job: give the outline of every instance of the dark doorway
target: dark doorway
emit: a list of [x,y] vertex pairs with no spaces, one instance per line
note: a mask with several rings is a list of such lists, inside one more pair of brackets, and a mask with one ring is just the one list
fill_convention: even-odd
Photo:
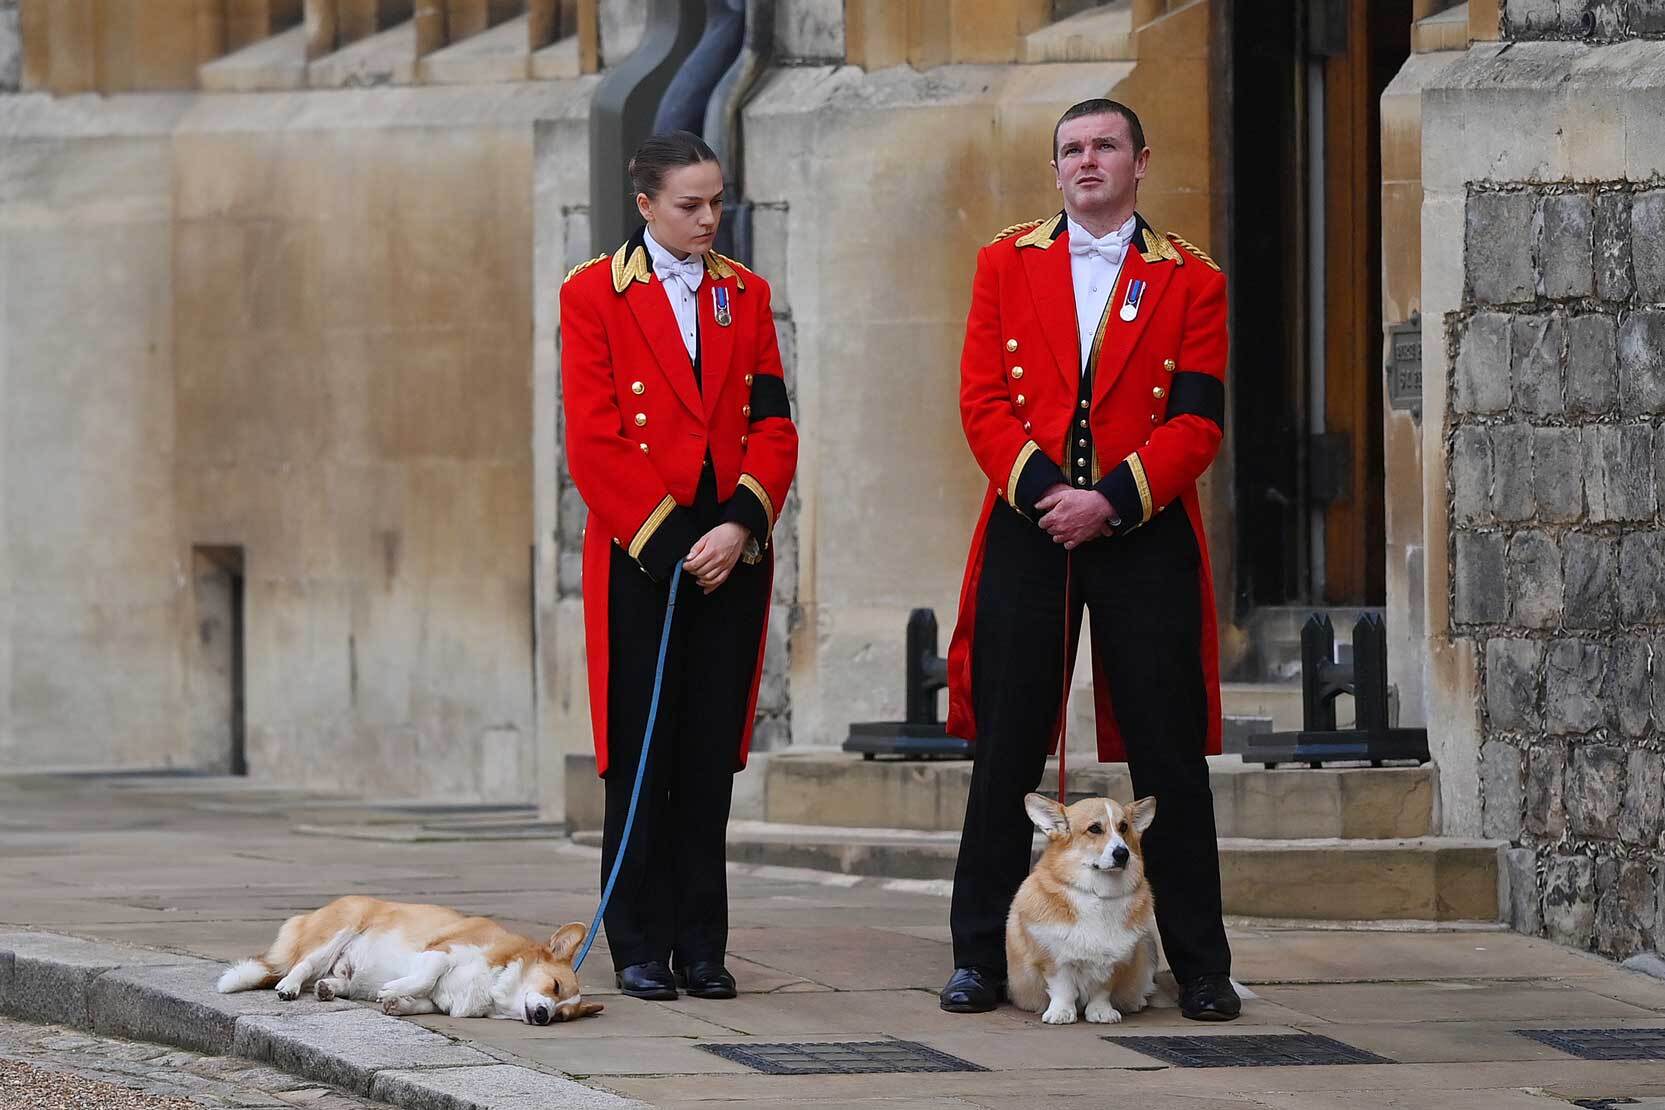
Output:
[[1263,5],[1234,0],[1228,17],[1230,124],[1227,217],[1232,261],[1233,428],[1239,611],[1283,605],[1381,605],[1386,594],[1380,283],[1380,95],[1410,54],[1411,0],[1315,0]]
[[245,737],[244,582],[244,555],[241,546],[198,546],[193,549],[193,598],[195,610],[195,631],[190,690],[190,719],[193,732],[193,750],[208,756],[212,766],[235,775],[247,774]]

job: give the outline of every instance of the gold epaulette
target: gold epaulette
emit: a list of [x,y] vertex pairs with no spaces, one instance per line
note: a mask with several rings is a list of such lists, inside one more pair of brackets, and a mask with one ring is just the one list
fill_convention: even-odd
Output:
[[1000,241],[1018,233],[1033,230],[1046,220],[1042,218],[1023,222],[1011,225],[1000,231],[990,242],[991,244]]
[[1208,266],[1217,272],[1221,270],[1220,266],[1205,252],[1179,235],[1170,231],[1166,233],[1167,238],[1178,244],[1191,254],[1195,256]]
[[563,285],[581,272],[598,262],[603,261],[609,257],[606,253],[595,258],[587,260],[576,265],[568,271],[562,283]]

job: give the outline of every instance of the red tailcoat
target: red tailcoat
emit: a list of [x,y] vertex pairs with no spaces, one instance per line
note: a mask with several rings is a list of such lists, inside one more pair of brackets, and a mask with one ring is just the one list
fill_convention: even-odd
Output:
[[[698,382],[665,290],[655,277],[639,231],[613,254],[576,267],[561,286],[561,363],[567,462],[574,482],[589,511],[584,543],[583,588],[591,711],[598,771],[607,770],[610,548],[616,543],[655,579],[665,580],[702,533],[690,511],[707,454],[711,458],[719,499],[728,503],[727,518],[747,525],[753,536],[747,559],[769,558],[769,537],[795,472],[798,437],[790,416],[767,282],[715,251],[706,255],[707,274],[697,293],[700,366]],[[743,766],[748,751],[764,647],[761,636],[737,762]]]
[[[1201,597],[1200,645],[1208,704],[1208,754],[1220,752],[1218,638],[1207,548],[1195,483],[1214,459],[1223,435],[1228,306],[1224,277],[1209,257],[1177,236],[1159,234],[1140,218],[1097,337],[1090,407],[1081,410],[1081,357],[1066,222],[1062,215],[1009,228],[979,252],[962,359],[961,413],[970,448],[991,482],[970,550],[949,657],[949,735],[976,740],[971,683],[976,604],[989,511],[1000,497],[1034,520],[1036,501],[1057,482],[1098,489],[1110,501],[1122,533],[1137,527],[1177,499],[1189,519],[1202,555],[1197,584]],[[1094,668],[1099,758],[1103,761],[1125,760],[1110,691],[1097,657]],[[1088,421],[1092,474],[1065,475],[1081,419]],[[1120,312],[1133,282],[1145,282],[1133,320],[1125,320]]]

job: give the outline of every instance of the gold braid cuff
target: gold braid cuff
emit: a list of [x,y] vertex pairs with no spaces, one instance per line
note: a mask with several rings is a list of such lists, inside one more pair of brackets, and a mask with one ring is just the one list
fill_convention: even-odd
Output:
[[1006,500],[1016,508],[1017,502],[1017,488],[1022,473],[1031,456],[1040,450],[1039,445],[1032,440],[1026,443],[1019,453],[1011,469],[1006,487]]
[[636,533],[627,548],[628,554],[634,559],[639,559],[642,551],[653,535],[674,510],[677,506],[673,497],[667,494],[649,515],[643,524]]
[[752,492],[764,508],[765,513],[768,524],[768,532],[772,534],[773,527],[776,520],[776,513],[770,496],[761,483],[750,474],[742,474],[739,479],[738,484]]
[[1142,516],[1140,523],[1146,523],[1152,518],[1153,502],[1146,471],[1136,451],[1126,458],[1141,500]]

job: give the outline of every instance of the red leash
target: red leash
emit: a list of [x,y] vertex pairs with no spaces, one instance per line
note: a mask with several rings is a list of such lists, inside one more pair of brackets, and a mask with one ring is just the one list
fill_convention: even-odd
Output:
[[1058,735],[1058,801],[1061,806],[1067,806],[1066,793],[1067,778],[1066,765],[1067,731],[1070,692],[1072,680],[1071,606],[1070,602],[1072,554],[1066,552],[1066,566],[1064,600],[1064,649],[1063,684]]

